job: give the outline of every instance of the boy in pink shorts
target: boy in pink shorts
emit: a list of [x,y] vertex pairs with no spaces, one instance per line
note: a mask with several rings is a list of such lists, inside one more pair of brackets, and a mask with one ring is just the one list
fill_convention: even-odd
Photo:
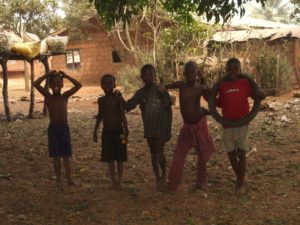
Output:
[[207,123],[205,114],[200,104],[200,98],[208,91],[202,86],[197,84],[196,80],[199,69],[196,63],[190,60],[185,66],[184,71],[184,75],[187,81],[180,81],[164,86],[168,89],[179,89],[180,110],[184,121],[183,127],[181,128],[174,154],[172,165],[171,165],[168,178],[169,178],[168,189],[172,191],[176,191],[179,185],[181,180],[184,163],[189,150],[193,147],[197,150],[198,157],[197,174],[197,182],[196,186],[197,188],[206,190],[208,182],[206,163],[215,150],[213,142]]

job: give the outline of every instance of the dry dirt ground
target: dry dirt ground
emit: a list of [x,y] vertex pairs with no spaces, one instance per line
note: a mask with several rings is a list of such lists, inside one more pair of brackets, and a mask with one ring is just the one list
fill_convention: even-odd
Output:
[[[143,138],[143,129],[139,111],[127,114],[130,130],[128,149],[129,160],[125,165],[125,169],[123,190],[119,191],[111,189],[106,166],[99,161],[100,155],[100,145],[92,142],[92,134],[97,108],[95,102],[100,92],[99,87],[84,87],[69,103],[69,120],[73,149],[72,167],[76,188],[69,188],[65,185],[64,191],[55,187],[52,163],[47,154],[47,135],[48,118],[41,116],[42,96],[36,95],[35,119],[25,119],[22,114],[27,115],[29,102],[19,100],[23,96],[29,96],[22,87],[11,87],[9,92],[11,111],[16,118],[14,122],[6,123],[3,119],[3,102],[0,100],[0,165],[0,225],[60,225],[64,224],[77,225],[211,225],[294,225],[300,224],[300,104],[300,99],[293,98],[291,93],[275,98],[267,98],[266,102],[271,107],[266,111],[260,112],[250,125],[250,143],[254,150],[248,157],[247,178],[247,193],[243,196],[234,194],[234,176],[224,152],[217,151],[208,163],[209,179],[209,191],[205,193],[201,191],[191,191],[195,181],[196,156],[194,150],[190,151],[185,165],[182,183],[177,193],[162,193],[155,190],[154,179],[151,168],[149,151]],[[167,145],[165,151],[169,167],[176,140],[182,121],[178,106],[173,106],[173,136]],[[221,127],[209,116],[209,123],[217,148],[219,145]]]

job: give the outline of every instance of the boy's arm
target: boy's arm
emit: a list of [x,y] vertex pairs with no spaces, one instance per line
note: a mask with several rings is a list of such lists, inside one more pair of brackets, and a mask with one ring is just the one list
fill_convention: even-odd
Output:
[[34,83],[34,87],[44,96],[50,95],[49,91],[40,84],[47,78],[47,76],[45,73],[44,75],[38,78]]
[[164,86],[166,89],[173,89],[180,88],[180,86],[184,83],[181,81],[177,81],[172,83],[171,83]]
[[126,102],[123,97],[120,91],[119,90],[115,90],[114,93],[117,97],[119,101],[120,105],[121,114],[122,120],[122,126],[124,130],[124,133],[127,139],[129,133],[127,119],[126,120],[125,110]]
[[124,134],[127,139],[129,132],[128,125],[125,113],[125,111],[122,105],[120,106],[121,110],[122,124],[124,130]]
[[141,94],[139,91],[137,91],[132,98],[128,100],[124,106],[125,106],[124,108],[127,112],[132,110],[132,109],[136,108],[137,105],[140,104]]
[[97,143],[98,138],[97,136],[97,132],[99,128],[99,126],[103,118],[101,106],[101,101],[99,97],[98,102],[98,114],[96,119],[96,123],[94,127],[93,137],[93,141]]
[[75,79],[71,77],[62,71],[59,71],[59,72],[62,76],[62,78],[65,78],[69,80],[74,86],[74,87],[64,93],[63,95],[67,97],[67,98],[71,96],[77,92],[82,86],[82,84]]

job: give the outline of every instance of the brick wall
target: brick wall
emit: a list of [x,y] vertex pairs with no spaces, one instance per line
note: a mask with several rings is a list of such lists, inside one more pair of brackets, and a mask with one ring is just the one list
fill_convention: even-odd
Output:
[[[66,55],[53,56],[51,60],[51,68],[57,70],[62,70],[76,79],[87,85],[99,85],[99,81],[101,76],[107,73],[115,75],[120,68],[124,65],[128,63],[133,63],[133,56],[125,50],[117,40],[113,38],[110,40],[107,33],[104,29],[99,29],[95,30],[91,30],[89,36],[88,40],[77,41],[68,43],[67,50],[78,49],[80,53],[80,68],[73,70],[66,67]],[[122,63],[114,63],[112,57],[112,53],[113,49],[117,51],[121,59]]]
[[[58,70],[62,70],[80,81],[84,84],[93,85],[98,85],[100,77],[106,73],[117,74],[118,70],[127,64],[134,64],[134,59],[133,54],[128,52],[121,43],[116,35],[112,35],[109,37],[107,32],[101,24],[95,18],[91,18],[90,21],[93,25],[89,27],[84,27],[84,33],[88,33],[88,38],[81,41],[72,41],[68,43],[67,50],[75,49],[79,49],[81,62],[80,63],[80,68],[75,70],[69,70],[66,66],[66,56],[56,56],[52,57],[51,64],[52,69]],[[151,48],[152,43],[151,39],[145,37],[144,33],[149,32],[149,29],[146,24],[142,24],[137,38],[139,47],[148,49]],[[121,59],[121,63],[114,63],[112,57],[112,51],[117,51]],[[67,35],[67,31],[63,31],[56,35]],[[133,34],[134,34],[134,31],[129,31]]]

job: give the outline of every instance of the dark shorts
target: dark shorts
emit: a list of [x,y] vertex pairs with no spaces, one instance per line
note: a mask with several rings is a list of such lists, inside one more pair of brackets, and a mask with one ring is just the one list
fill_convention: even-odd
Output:
[[61,125],[56,125],[50,124],[48,128],[48,138],[49,156],[53,158],[57,157],[61,157],[70,156],[72,155],[71,143],[70,138],[69,126],[67,124]]
[[112,162],[116,160],[116,161],[121,162],[126,162],[127,160],[127,144],[123,144],[122,145],[120,135],[124,132],[120,131],[103,131],[102,134],[102,146],[101,157],[101,161],[106,162]]

